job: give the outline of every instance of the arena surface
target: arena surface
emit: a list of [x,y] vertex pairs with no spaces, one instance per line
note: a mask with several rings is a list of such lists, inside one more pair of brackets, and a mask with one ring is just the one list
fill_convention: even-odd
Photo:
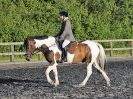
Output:
[[[37,63],[23,64],[25,63],[17,64],[10,64],[12,65],[6,64],[0,65],[0,66],[5,67],[10,67],[10,68],[1,68],[0,71],[0,99],[133,99],[133,60],[128,60],[116,61],[112,60],[114,61],[108,61],[106,64],[106,71],[111,80],[111,86],[109,87],[106,86],[106,83],[102,75],[94,68],[93,69],[93,73],[88,81],[86,86],[81,88],[73,86],[78,84],[83,80],[86,75],[86,68],[85,64],[71,65],[69,66],[68,64],[65,66],[61,64],[58,67],[60,85],[56,88],[52,86],[47,82],[45,74],[46,66],[44,66],[44,63]],[[11,67],[15,67],[18,66],[18,68],[12,68]]]

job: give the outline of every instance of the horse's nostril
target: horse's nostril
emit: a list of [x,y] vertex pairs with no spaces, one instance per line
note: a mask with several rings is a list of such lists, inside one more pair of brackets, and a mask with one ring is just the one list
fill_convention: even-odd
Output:
[[30,55],[26,54],[25,55],[25,59],[28,61],[30,61],[30,57],[31,59]]

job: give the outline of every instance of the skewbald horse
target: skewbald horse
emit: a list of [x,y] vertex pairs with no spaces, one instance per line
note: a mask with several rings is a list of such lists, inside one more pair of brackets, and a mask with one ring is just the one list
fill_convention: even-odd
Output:
[[[79,87],[85,86],[89,78],[92,73],[92,66],[93,66],[102,74],[106,81],[108,86],[110,86],[110,80],[105,71],[104,68],[105,55],[104,48],[98,43],[88,40],[81,42],[70,42],[67,46],[67,62],[69,63],[73,63],[86,62],[87,64],[87,74],[84,80],[79,85]],[[57,68],[58,63],[61,59],[61,55],[62,53],[59,47],[58,48],[58,43],[55,37],[49,36],[45,37],[30,37],[25,39],[24,41],[24,45],[26,49],[26,53],[25,57],[27,61],[31,61],[29,60],[31,59],[33,54],[34,54],[36,50],[41,51],[44,55],[46,59],[50,64],[46,70],[46,74],[47,80],[50,84],[55,86],[59,85],[58,73]],[[55,77],[55,81],[51,79],[49,75],[52,70],[53,72]]]

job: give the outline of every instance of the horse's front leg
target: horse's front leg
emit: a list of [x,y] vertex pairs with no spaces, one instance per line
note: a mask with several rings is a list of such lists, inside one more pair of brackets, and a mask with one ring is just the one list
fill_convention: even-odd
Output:
[[55,78],[55,81],[54,86],[57,87],[55,86],[59,85],[58,73],[57,68],[57,64],[53,69],[54,74]]
[[53,70],[53,66],[49,66],[46,70],[46,77],[48,82],[52,85],[54,85],[54,81],[52,80],[51,79],[49,75],[49,73]]
[[[46,70],[46,74],[47,80],[50,84],[55,86],[59,85],[58,75],[57,68],[57,63],[52,64],[54,65],[48,67]],[[55,82],[52,80],[51,79],[49,75],[49,73],[53,70],[55,78]]]

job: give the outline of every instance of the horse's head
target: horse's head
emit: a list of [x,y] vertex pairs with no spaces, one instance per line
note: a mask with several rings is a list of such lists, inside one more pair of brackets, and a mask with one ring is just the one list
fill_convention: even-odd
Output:
[[[29,37],[24,40],[24,46],[26,50],[26,52],[25,57],[27,61],[31,61],[29,60],[33,57],[32,56],[36,50],[38,50],[44,52],[48,47],[49,49],[49,47],[54,45],[56,41],[54,37],[50,36],[46,37],[47,36],[38,36],[34,37]],[[45,45],[46,47],[43,46],[42,48],[42,45]]]
[[36,43],[34,39],[30,38],[26,38],[24,41],[24,45],[26,52],[25,57],[27,61],[31,61],[29,60],[33,57],[32,56],[36,49],[35,43]]

